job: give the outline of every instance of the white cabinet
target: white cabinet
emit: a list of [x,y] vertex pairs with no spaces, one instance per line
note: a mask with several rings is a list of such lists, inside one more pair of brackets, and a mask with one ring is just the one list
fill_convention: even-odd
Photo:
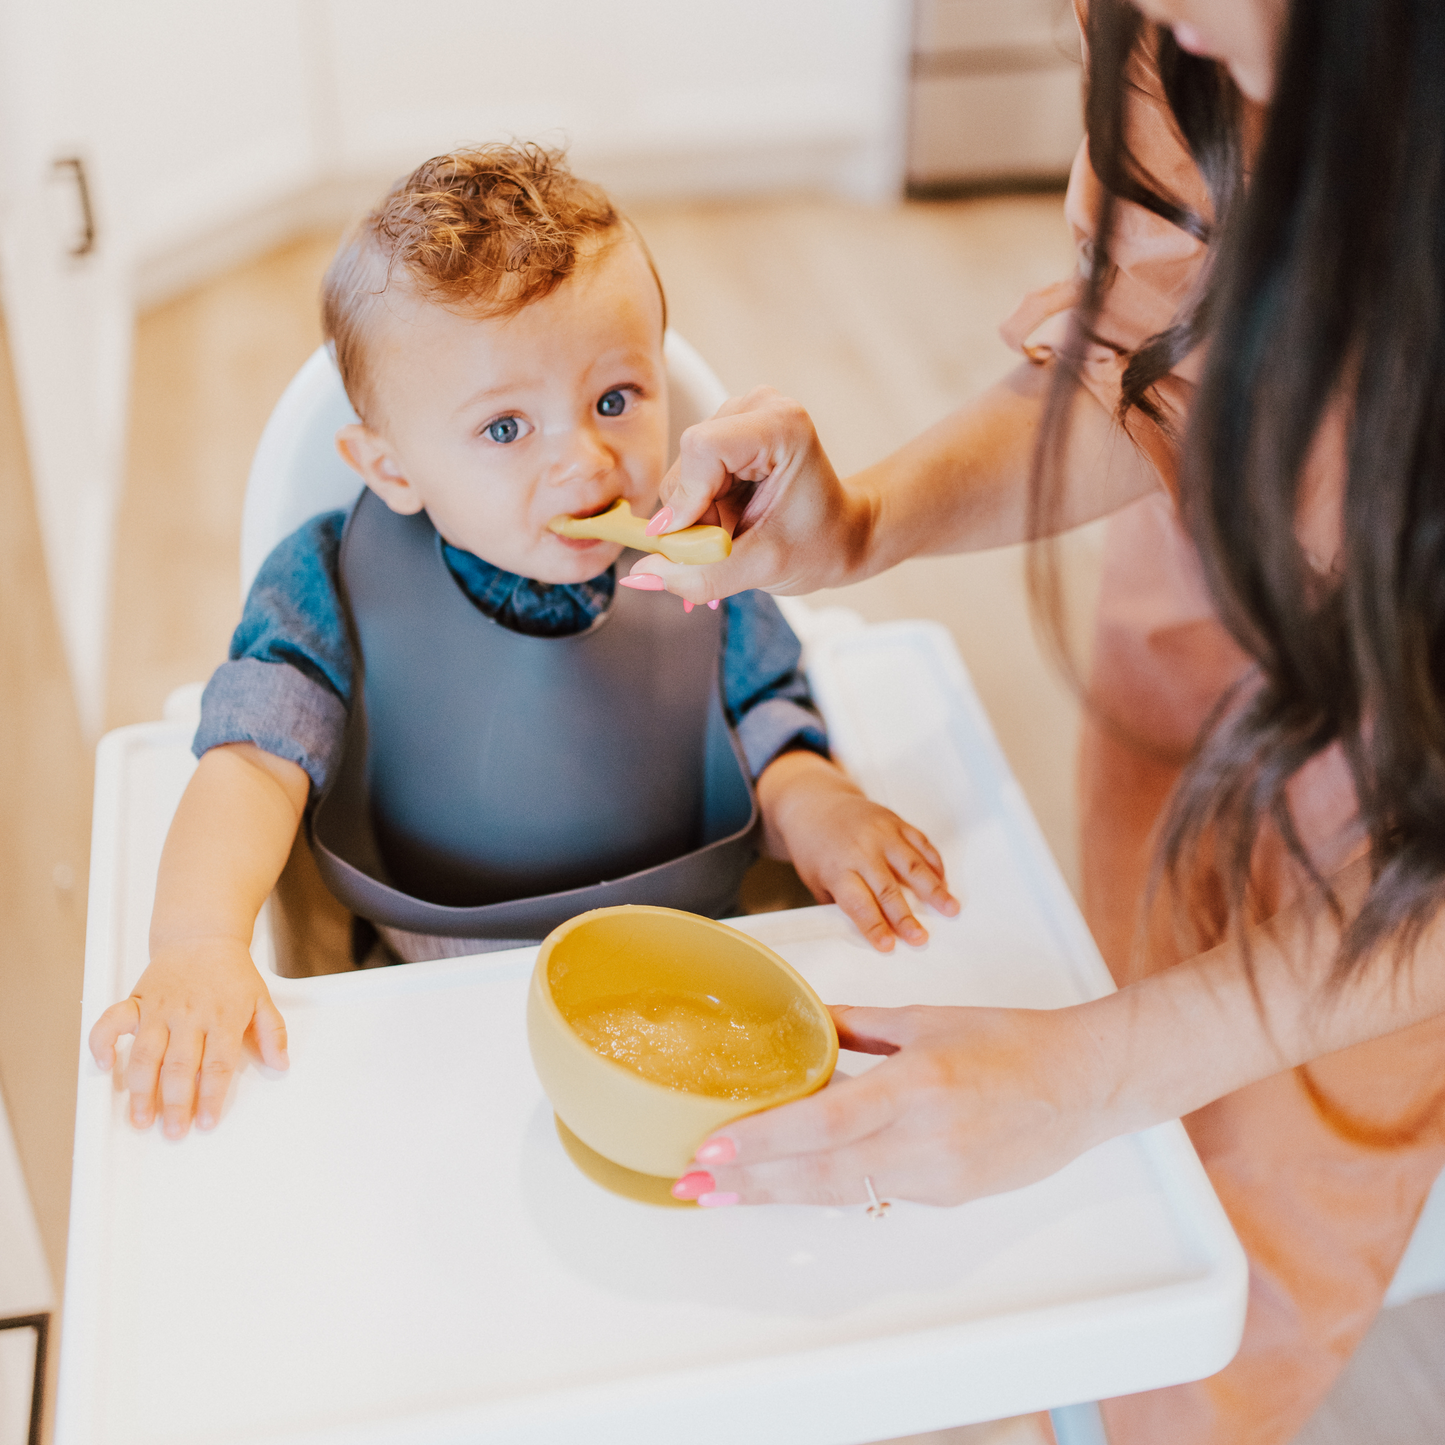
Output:
[[75,7],[62,0],[42,6],[11,0],[0,13],[0,281],[47,566],[82,721],[93,736],[101,721],[112,521],[123,461],[132,317],[118,256],[100,229],[109,221],[96,190],[83,78],[72,62],[85,48],[71,48]]
[[[309,0],[128,0],[66,0],[78,12],[76,29],[83,41],[88,140],[93,150],[95,179],[118,246],[132,263],[190,244],[203,235],[240,221],[313,181],[317,168],[315,65]],[[76,55],[75,43],[68,39],[67,56]]]
[[157,0],[120,5],[108,0],[2,0],[0,23],[0,281],[48,569],[82,722],[93,736],[102,723],[113,516],[123,471],[135,272],[140,262],[226,226],[305,184],[317,168],[310,60],[304,44],[303,0],[249,0],[242,7],[217,0]]

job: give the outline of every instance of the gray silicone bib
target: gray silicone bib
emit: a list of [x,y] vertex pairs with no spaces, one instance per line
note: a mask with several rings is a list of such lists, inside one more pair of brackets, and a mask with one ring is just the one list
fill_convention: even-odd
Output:
[[718,916],[730,909],[750,858],[757,808],[750,778],[720,701],[721,614],[702,608],[687,616],[678,600],[619,588],[609,609],[585,632],[562,638],[529,637],[498,625],[472,605],[446,567],[439,537],[425,513],[400,517],[364,490],[343,535],[339,568],[358,661],[358,678],[342,763],[312,817],[312,844],[326,884],[354,913],[390,927],[455,938],[537,939],[580,911],[623,903],[651,903]]

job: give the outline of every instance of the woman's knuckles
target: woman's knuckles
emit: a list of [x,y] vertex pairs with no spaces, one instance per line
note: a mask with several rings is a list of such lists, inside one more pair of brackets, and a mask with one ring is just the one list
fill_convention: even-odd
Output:
[[970,1075],[953,1051],[916,1044],[899,1059],[899,1070],[908,1072],[907,1087],[915,1105],[930,1109],[955,1109],[975,1097],[970,1089]]
[[804,1202],[819,1205],[842,1205],[853,1202],[851,1196],[854,1190],[862,1192],[861,1174],[856,1181],[845,1180],[838,1159],[828,1154],[805,1154],[779,1163],[741,1172],[743,1179],[738,1191],[745,1200],[760,1199],[770,1202]]

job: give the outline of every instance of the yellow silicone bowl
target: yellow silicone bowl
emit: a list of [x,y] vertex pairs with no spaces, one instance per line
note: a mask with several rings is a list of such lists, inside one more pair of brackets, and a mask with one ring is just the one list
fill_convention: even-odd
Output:
[[[686,1172],[701,1141],[729,1121],[813,1093],[828,1081],[837,1063],[838,1041],[831,1015],[807,982],[777,954],[735,929],[690,913],[657,907],[623,906],[584,913],[553,930],[540,948],[528,996],[527,1027],[534,1067],[559,1120],[590,1149],[630,1171],[674,1178]],[[646,1039],[664,1038],[666,1050],[637,1059],[634,1024]]]

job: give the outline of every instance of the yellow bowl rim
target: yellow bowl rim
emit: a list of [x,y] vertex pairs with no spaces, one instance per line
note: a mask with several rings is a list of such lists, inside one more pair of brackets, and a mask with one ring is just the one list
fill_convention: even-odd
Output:
[[[674,1100],[680,1098],[723,1107],[734,1105],[745,1106],[731,1117],[737,1118],[804,1097],[823,1087],[836,1069],[839,1047],[836,1026],[827,1005],[801,974],[771,948],[742,931],[705,916],[653,905],[619,905],[585,911],[555,928],[540,944],[533,975],[542,1008],[556,1022],[561,1024],[567,1046],[645,1090]],[[553,998],[547,978],[547,964],[553,946],[577,926],[595,918],[623,913],[680,916],[739,938],[778,967],[817,1011],[826,1024],[827,1050],[819,1083],[804,1081],[766,1095],[736,1099],[671,1088],[648,1079],[636,1071],[597,1052],[579,1037]]]

